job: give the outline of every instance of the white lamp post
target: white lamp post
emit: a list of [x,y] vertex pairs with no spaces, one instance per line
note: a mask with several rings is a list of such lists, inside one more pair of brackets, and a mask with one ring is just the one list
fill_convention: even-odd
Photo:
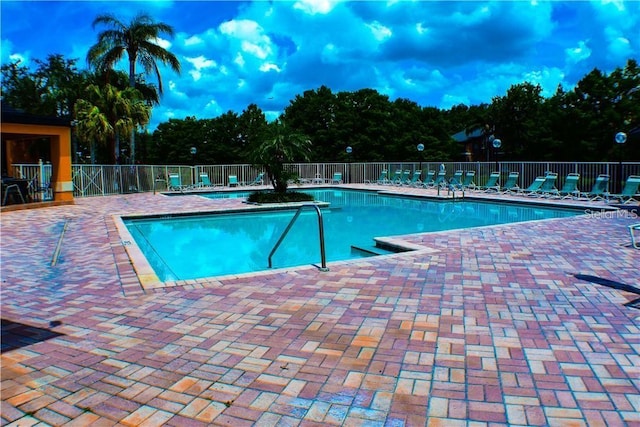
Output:
[[623,150],[623,146],[627,139],[626,133],[622,132],[618,132],[615,136],[615,141],[619,147],[619,189],[618,193],[622,192],[624,178],[623,175],[622,164]]
[[349,167],[347,172],[348,174],[345,182],[350,182],[350,180],[351,158],[350,156],[353,150],[351,146],[347,146],[345,150],[346,153],[348,157],[348,163]]
[[190,149],[190,153],[192,157],[192,168],[194,175],[193,180],[194,184],[197,184],[197,178],[198,180],[197,172],[195,169],[195,157],[197,152],[197,148],[194,146],[193,145]]
[[425,147],[424,144],[420,143],[416,146],[416,147],[418,151],[420,154],[419,166],[419,170],[422,171],[422,153]]
[[495,159],[496,167],[496,171],[499,171],[498,158],[498,149],[501,147],[502,143],[500,139],[496,138],[494,140],[493,138],[492,144],[494,148],[495,152]]

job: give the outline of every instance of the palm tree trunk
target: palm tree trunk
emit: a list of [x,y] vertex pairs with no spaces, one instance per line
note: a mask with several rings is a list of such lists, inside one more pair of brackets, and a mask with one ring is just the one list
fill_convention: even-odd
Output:
[[[131,88],[135,88],[135,64],[137,59],[135,55],[130,55],[129,60],[129,83]],[[131,130],[130,137],[130,160],[131,164],[135,164],[135,151],[136,153],[135,146],[135,127]]]

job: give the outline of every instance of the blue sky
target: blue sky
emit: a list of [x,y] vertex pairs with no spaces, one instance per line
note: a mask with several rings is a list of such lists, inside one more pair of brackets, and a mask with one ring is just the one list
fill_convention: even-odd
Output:
[[34,2],[1,0],[1,60],[3,64],[18,58],[28,63],[55,53],[78,59],[78,65],[85,68],[87,48],[95,43],[98,30],[92,28],[92,21],[98,14],[111,13],[126,23],[140,11],[174,27],[176,37],[157,41],[176,55],[182,63],[182,73],[178,75],[167,69],[161,70],[165,92],[160,106],[154,108],[150,130],[170,118],[194,116],[199,119],[215,117],[230,110],[239,113],[254,102],[272,119],[276,118],[296,95],[325,84],[335,92],[373,88],[393,99],[407,97],[420,105],[447,108],[457,104],[476,105],[503,95],[511,85],[526,81],[541,85],[545,96],[551,96],[559,83],[568,89],[595,67],[607,72],[625,65],[627,59],[640,57],[640,3],[615,0],[578,2],[512,1],[444,1],[349,1],[317,0],[240,2],[206,1],[56,1]]

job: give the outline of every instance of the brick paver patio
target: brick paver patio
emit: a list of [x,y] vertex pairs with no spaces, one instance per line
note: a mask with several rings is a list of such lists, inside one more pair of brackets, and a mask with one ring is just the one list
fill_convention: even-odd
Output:
[[[143,290],[122,243],[112,216],[123,214],[221,210],[245,206],[237,199],[209,200],[194,196],[172,197],[146,194],[77,199],[75,205],[1,213],[2,311],[2,425],[113,426],[281,425],[286,426],[640,426],[640,309],[623,305],[639,295],[575,278],[578,273],[640,287],[640,251],[630,247],[628,225],[640,221],[631,214],[589,215],[564,219],[407,236],[402,239],[424,250],[329,265],[329,273],[308,267],[208,280],[188,281],[175,286]],[[424,194],[426,190],[393,188],[397,191]]]

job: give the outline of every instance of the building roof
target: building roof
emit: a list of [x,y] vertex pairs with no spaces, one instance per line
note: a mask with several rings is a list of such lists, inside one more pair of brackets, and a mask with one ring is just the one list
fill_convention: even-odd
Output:
[[42,125],[71,127],[71,118],[66,118],[51,116],[46,116],[31,114],[2,103],[1,112],[1,122],[6,123],[25,124]]

